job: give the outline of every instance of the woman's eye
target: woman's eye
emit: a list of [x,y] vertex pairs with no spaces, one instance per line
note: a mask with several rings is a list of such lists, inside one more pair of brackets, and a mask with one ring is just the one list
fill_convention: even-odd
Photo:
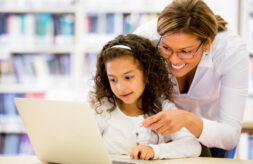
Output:
[[162,46],[163,49],[168,50],[170,49],[166,46]]
[[191,54],[193,52],[191,51],[182,50],[181,53],[187,54]]

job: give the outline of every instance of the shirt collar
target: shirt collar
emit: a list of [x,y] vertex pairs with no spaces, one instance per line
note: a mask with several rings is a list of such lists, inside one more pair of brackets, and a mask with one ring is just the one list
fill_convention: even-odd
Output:
[[212,67],[213,65],[212,54],[210,50],[208,53],[203,53],[201,59],[201,60],[198,66],[203,67]]

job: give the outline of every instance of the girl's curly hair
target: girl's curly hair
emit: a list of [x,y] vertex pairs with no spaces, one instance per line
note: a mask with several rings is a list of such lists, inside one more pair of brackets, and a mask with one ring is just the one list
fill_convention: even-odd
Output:
[[[157,113],[162,110],[161,98],[172,100],[173,83],[169,77],[169,73],[165,64],[164,60],[159,53],[156,47],[153,46],[150,40],[134,34],[130,34],[126,35],[120,35],[113,40],[107,43],[103,48],[97,57],[96,72],[94,79],[95,84],[94,91],[90,93],[90,99],[94,104],[96,101],[95,109],[98,114],[102,112],[97,110],[102,104],[103,97],[107,99],[112,106],[111,108],[107,109],[110,112],[114,110],[116,106],[116,102],[117,98],[113,93],[111,89],[110,84],[108,79],[105,65],[109,61],[123,56],[128,55],[132,56],[139,64],[139,68],[143,71],[144,77],[147,81],[142,97],[142,104],[141,109],[145,114],[152,115]],[[127,46],[131,48],[131,50],[120,48],[110,48],[115,45],[123,45]]]

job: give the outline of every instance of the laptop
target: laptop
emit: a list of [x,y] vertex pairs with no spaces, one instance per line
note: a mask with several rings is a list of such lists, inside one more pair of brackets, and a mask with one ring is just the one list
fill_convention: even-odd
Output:
[[94,163],[97,164],[144,163],[149,163],[152,161],[136,160],[132,160],[128,157],[114,156],[109,156],[109,155],[105,147],[93,113],[88,103],[86,102],[78,102],[60,101],[40,99],[24,98],[15,98],[14,100],[22,121],[38,159],[48,162],[55,163],[85,163],[90,164]]

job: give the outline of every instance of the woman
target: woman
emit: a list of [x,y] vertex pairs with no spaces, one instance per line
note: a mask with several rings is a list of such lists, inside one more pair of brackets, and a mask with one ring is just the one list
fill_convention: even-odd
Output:
[[[161,112],[143,121],[142,124],[145,127],[150,127],[158,133],[165,136],[176,132],[185,126],[192,134],[196,136],[203,145],[211,148],[213,147],[228,150],[233,148],[238,144],[241,132],[241,127],[244,110],[248,93],[248,55],[245,44],[235,35],[225,27],[226,23],[220,16],[214,15],[210,8],[201,0],[175,0],[163,10],[157,20],[144,25],[138,28],[134,33],[151,39],[154,44],[156,44],[167,63],[171,74],[174,76],[175,90],[174,100],[177,107],[183,110],[171,110]],[[223,157],[226,151],[215,149],[221,151],[221,154],[216,154],[211,150],[213,156]]]

